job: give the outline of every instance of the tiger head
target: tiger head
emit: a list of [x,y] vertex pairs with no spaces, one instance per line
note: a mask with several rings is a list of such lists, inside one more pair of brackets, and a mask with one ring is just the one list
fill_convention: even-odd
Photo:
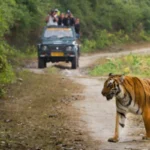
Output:
[[114,75],[111,73],[110,72],[108,79],[104,82],[104,86],[101,93],[103,93],[101,94],[107,98],[107,100],[111,100],[111,99],[119,94],[122,90],[121,85],[124,79],[123,75]]

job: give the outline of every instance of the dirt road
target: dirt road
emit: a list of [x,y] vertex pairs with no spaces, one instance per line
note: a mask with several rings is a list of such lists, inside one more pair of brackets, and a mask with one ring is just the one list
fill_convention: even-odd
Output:
[[[81,115],[80,120],[81,122],[85,122],[87,128],[87,132],[89,132],[93,139],[101,141],[101,143],[99,147],[100,150],[146,150],[150,149],[150,141],[146,141],[142,140],[142,136],[145,132],[144,128],[143,123],[140,116],[136,116],[129,114],[127,117],[126,125],[121,135],[120,142],[118,143],[111,143],[107,142],[107,139],[113,136],[115,121],[115,101],[113,100],[108,102],[105,98],[101,96],[101,92],[104,80],[105,79],[99,78],[95,78],[87,76],[89,75],[84,74],[84,68],[88,67],[89,65],[98,59],[102,57],[118,57],[122,55],[126,55],[130,53],[130,51],[124,51],[126,52],[116,53],[112,53],[96,54],[94,55],[81,57],[80,62],[80,69],[74,70],[66,69],[61,71],[63,72],[61,73],[69,77],[73,80],[85,86],[85,88],[83,94],[85,98],[83,100],[73,103],[73,105],[78,111]],[[131,53],[146,54],[150,53],[150,48],[143,48],[145,49],[135,50]]]

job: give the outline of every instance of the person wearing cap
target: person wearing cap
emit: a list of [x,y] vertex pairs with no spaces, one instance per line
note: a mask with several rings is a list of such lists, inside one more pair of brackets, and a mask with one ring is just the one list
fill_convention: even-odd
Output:
[[53,11],[55,11],[55,14],[57,17],[60,16],[60,12],[57,8]]
[[64,25],[67,26],[74,26],[75,22],[75,20],[70,10],[68,10],[64,20]]
[[72,12],[69,10],[67,10],[68,15],[70,13]]
[[55,11],[53,10],[51,10],[48,16],[47,15],[45,22],[46,20],[47,26],[56,25],[57,26],[58,25],[57,21],[58,23],[58,18]]

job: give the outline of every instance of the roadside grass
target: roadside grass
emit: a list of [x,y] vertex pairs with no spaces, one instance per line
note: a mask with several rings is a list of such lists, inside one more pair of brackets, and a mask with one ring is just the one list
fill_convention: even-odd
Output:
[[102,60],[99,60],[96,64],[89,72],[90,75],[95,76],[104,76],[110,74],[108,73],[121,74],[128,74],[137,76],[142,77],[150,77],[150,56],[148,55],[140,56],[142,55],[129,54],[129,55],[118,58],[106,58]]
[[0,120],[0,149],[24,150],[31,149],[55,150],[72,149],[87,149],[85,150],[97,149],[98,144],[91,139],[87,134],[87,133],[83,131],[84,125],[79,125],[79,120],[78,122],[79,114],[71,107],[71,102],[75,100],[84,99],[80,95],[76,94],[82,92],[82,87],[67,78],[60,75],[54,71],[49,71],[49,73],[43,74],[37,74],[26,71],[19,73],[17,77],[20,79],[8,87],[8,95],[5,99],[0,101],[0,113],[1,111]]

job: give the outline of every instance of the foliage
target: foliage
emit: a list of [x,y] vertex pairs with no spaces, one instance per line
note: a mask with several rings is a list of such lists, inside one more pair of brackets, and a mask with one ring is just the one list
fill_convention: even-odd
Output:
[[96,41],[95,40],[91,40],[85,39],[83,43],[84,43],[82,47],[82,52],[93,52],[96,48]]
[[8,60],[10,53],[9,55],[10,50],[8,45],[6,43],[2,42],[0,42],[0,55],[1,53],[0,58],[0,97],[4,95],[5,94],[4,85],[9,83],[13,82],[15,78],[15,73],[14,75],[13,69],[10,63],[9,61],[8,63],[9,58]]
[[[150,2],[147,0],[138,1],[134,0],[83,0],[82,1],[78,0],[54,0],[43,0],[45,1],[37,0],[6,0],[4,1],[0,0],[0,20],[1,24],[0,33],[0,37],[6,37],[7,41],[12,45],[19,47],[23,51],[25,51],[26,46],[31,45],[29,44],[35,45],[39,36],[41,29],[45,24],[44,20],[49,10],[53,8],[58,8],[62,12],[66,12],[69,8],[74,16],[80,18],[81,26],[81,39],[84,43],[83,48],[84,51],[90,51],[86,48],[96,49],[100,49],[116,43],[121,43],[128,42],[134,40],[144,40],[149,41],[150,25]],[[121,32],[121,38],[117,35]],[[92,45],[92,47],[88,47]]]
[[62,12],[66,12],[67,9],[70,9],[75,17],[79,17],[81,22],[81,39],[83,43],[83,51],[85,52],[89,52],[89,51],[93,52],[93,46],[97,51],[97,49],[101,49],[114,44],[126,43],[126,42],[143,40],[144,41],[149,41],[150,34],[150,2],[147,0],[138,1],[134,0],[81,0],[83,1],[75,0],[70,0],[68,3],[68,0],[56,0],[55,2],[57,3],[59,8]]
[[0,38],[4,38],[4,36],[9,43],[9,44],[13,45],[13,46],[21,48],[24,52],[24,49],[23,48],[31,44],[35,44],[37,41],[40,30],[41,32],[41,26],[42,28],[45,24],[45,20],[44,20],[47,14],[50,10],[50,5],[53,5],[54,1],[53,3],[52,0],[45,0],[43,1],[39,0],[33,1],[35,0],[6,0],[4,1],[0,0],[1,5],[0,6],[0,26],[1,24],[0,33]]
[[[111,33],[110,33],[106,30],[99,30],[96,32],[95,39],[96,40],[90,40],[86,39],[83,41],[82,48],[82,52],[92,52],[98,49],[102,49],[112,45],[114,44],[118,44],[125,43],[132,41],[132,39],[127,35],[129,34],[125,34],[123,30],[117,31],[119,32]],[[145,33],[141,32],[140,31],[139,36],[140,38],[146,40],[146,38],[148,42],[149,38]]]
[[150,41],[150,37],[149,34],[148,34],[143,30],[140,32],[139,33],[140,40],[141,39],[145,41]]
[[[0,0],[1,5],[0,6],[0,23],[1,21],[0,37],[3,37],[6,33],[10,36],[13,43],[13,45],[16,40],[19,46],[23,44],[23,39],[25,44],[27,43],[29,44],[37,42],[38,34],[40,34],[41,27],[45,25],[44,19],[48,12],[52,8],[58,8],[61,12],[65,12],[70,9],[74,16],[80,18],[81,24],[82,39],[86,37],[86,39],[90,40],[94,40],[97,42],[103,41],[96,47],[100,48],[108,45],[113,41],[110,42],[108,41],[105,33],[115,34],[121,31],[126,35],[130,36],[129,35],[134,32],[139,32],[143,31],[145,33],[150,33],[150,4],[148,0],[137,1],[133,0],[81,0],[83,1],[77,0],[70,0],[68,3],[68,0],[54,0],[56,1],[48,0],[43,1],[39,0],[33,1],[35,0],[6,0],[4,1]],[[141,38],[144,40],[146,38]],[[33,37],[35,38],[33,41]]]
[[143,56],[132,54],[125,56],[121,58],[107,59],[105,62],[105,63],[97,65],[90,71],[90,74],[94,76],[104,75],[108,75],[110,72],[116,74],[129,74],[141,76],[147,77],[150,76],[150,71],[149,73],[150,65],[150,57],[148,56]]
[[10,55],[13,54],[13,50],[10,49],[10,48],[6,43],[2,42],[0,44],[0,54],[1,52],[0,59],[0,84],[4,84],[12,82],[14,78],[14,75],[12,67],[10,63],[11,63],[11,59],[10,62],[8,62],[9,58]]
[[[44,19],[50,9],[50,5],[54,3],[50,0],[47,0],[43,1],[39,0],[33,1],[35,0],[0,0],[0,27],[1,25],[0,32],[0,41],[1,39],[0,46],[0,97],[3,95],[4,91],[3,87],[6,84],[13,82],[15,78],[14,67],[16,65],[18,65],[20,60],[26,56],[24,55],[32,55],[32,57],[35,50],[35,46],[31,46],[36,44],[38,37],[39,32],[41,27],[45,25]],[[16,48],[20,48],[17,51]],[[3,42],[6,40],[8,42]]]
[[74,15],[80,18],[81,18],[82,32],[90,37],[95,35],[96,31],[100,29],[104,30],[105,29],[112,32],[116,31],[123,30],[128,33],[132,32],[138,27],[141,22],[143,26],[143,27],[147,32],[150,28],[149,26],[150,20],[150,4],[148,0],[137,1],[135,0],[83,0],[82,1],[76,0],[70,0],[68,3],[68,0],[56,0],[56,3],[59,3],[61,11],[65,12],[68,9],[70,9]]
[[9,31],[10,27],[12,27],[15,19],[13,13],[14,15],[15,8],[16,10],[16,5],[15,0],[4,0],[6,1],[0,0],[0,5],[1,3],[0,8],[0,26],[1,24],[0,33],[0,38],[4,36],[3,35]]

